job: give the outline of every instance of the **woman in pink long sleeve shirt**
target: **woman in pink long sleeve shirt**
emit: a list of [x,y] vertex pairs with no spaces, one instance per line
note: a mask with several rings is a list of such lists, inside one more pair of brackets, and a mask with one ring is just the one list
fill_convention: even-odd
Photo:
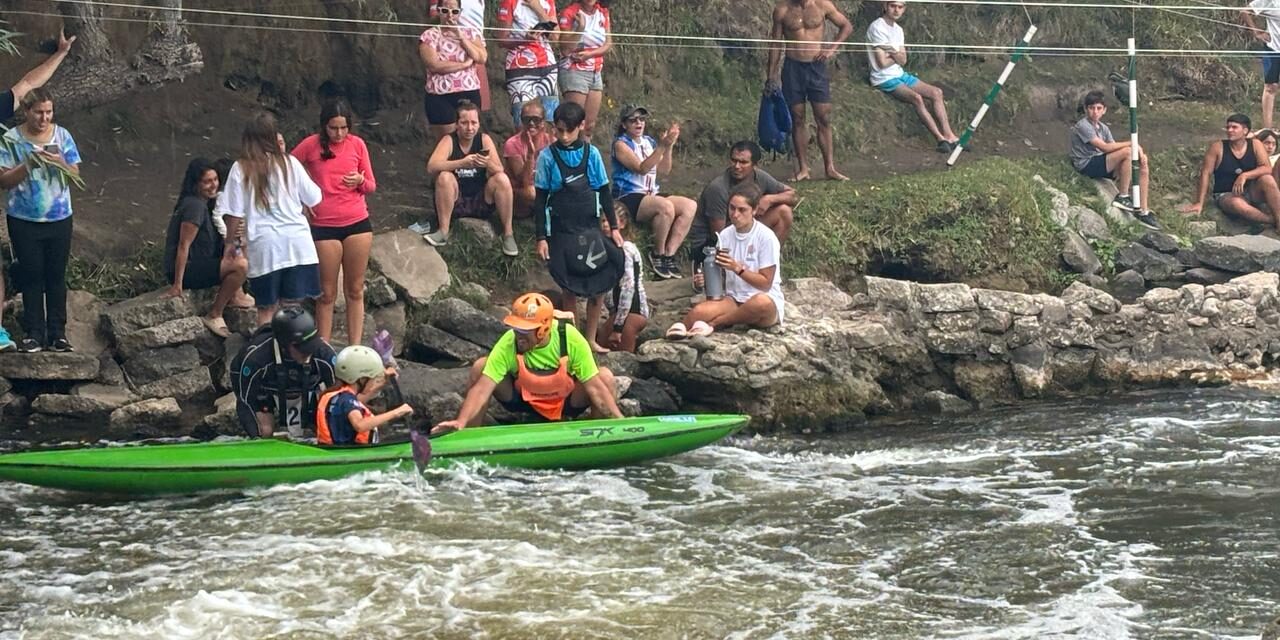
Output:
[[365,195],[377,189],[365,141],[350,132],[353,121],[351,108],[345,101],[338,99],[324,105],[321,110],[319,132],[304,139],[292,152],[322,191],[323,199],[311,212],[312,235],[318,255],[322,291],[316,305],[317,328],[321,337],[328,342],[331,336],[339,270],[342,271],[349,345],[361,344],[364,315],[364,282],[373,236]]

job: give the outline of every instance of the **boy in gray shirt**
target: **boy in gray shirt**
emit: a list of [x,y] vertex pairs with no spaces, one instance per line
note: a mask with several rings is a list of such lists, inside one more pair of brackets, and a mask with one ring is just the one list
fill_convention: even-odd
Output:
[[[1110,178],[1115,180],[1119,193],[1114,201],[1116,205],[1132,213],[1140,223],[1153,228],[1159,228],[1157,220],[1148,208],[1139,211],[1134,206],[1129,195],[1133,174],[1128,168],[1131,156],[1129,142],[1116,142],[1109,128],[1101,119],[1106,112],[1104,94],[1099,91],[1090,91],[1083,99],[1085,117],[1081,119],[1071,128],[1069,138],[1069,151],[1074,168],[1085,176],[1095,179]],[[1140,159],[1139,184],[1143,206],[1152,200],[1149,184],[1148,158],[1144,150],[1139,147]]]

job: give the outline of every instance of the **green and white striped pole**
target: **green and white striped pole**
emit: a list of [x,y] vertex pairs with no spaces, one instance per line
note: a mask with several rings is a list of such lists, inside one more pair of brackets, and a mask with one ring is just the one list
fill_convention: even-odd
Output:
[[986,96],[983,104],[960,138],[947,160],[947,166],[952,166],[963,151],[982,120],[988,111],[1011,74],[1017,62],[1024,56],[1032,38],[1038,29],[1035,25],[1031,25],[1020,42],[1015,48],[1012,56],[999,77]]
[[1140,158],[1138,138],[1138,96],[1136,74],[1136,42],[1134,38],[1128,38],[1128,54],[1129,58],[1128,79],[1130,139],[1131,171],[1131,198],[1133,207],[1137,211],[1143,211],[1140,188]]

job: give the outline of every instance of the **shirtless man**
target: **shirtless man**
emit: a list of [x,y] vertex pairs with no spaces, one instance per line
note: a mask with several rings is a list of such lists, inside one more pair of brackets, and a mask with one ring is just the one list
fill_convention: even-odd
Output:
[[[811,103],[826,175],[831,180],[845,180],[849,179],[837,171],[834,163],[830,84],[825,61],[837,53],[838,45],[849,37],[853,29],[852,24],[835,6],[831,0],[781,0],[773,10],[771,40],[787,40],[783,61],[784,44],[775,42],[771,48],[768,61],[766,89],[771,90],[780,85],[791,112],[793,121],[792,140],[797,162],[797,170],[792,180],[805,180],[810,177],[807,160],[808,132],[806,125],[805,102]],[[839,31],[832,42],[824,43],[824,26],[829,20]]]

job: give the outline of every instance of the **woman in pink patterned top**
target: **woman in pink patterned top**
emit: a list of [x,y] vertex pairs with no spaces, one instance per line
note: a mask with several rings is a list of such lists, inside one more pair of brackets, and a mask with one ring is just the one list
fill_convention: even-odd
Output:
[[436,139],[453,133],[456,127],[456,109],[458,102],[465,100],[477,104],[481,103],[479,69],[488,61],[483,36],[478,30],[460,25],[461,13],[459,0],[440,0],[437,11],[442,24],[425,30],[420,37],[419,53],[426,71],[426,85],[425,110],[431,135]]
[[563,56],[559,72],[559,83],[564,99],[584,106],[586,118],[582,135],[589,140],[596,122],[603,95],[602,72],[605,54],[613,47],[608,0],[578,0],[564,9],[559,20],[561,32],[560,45]]

